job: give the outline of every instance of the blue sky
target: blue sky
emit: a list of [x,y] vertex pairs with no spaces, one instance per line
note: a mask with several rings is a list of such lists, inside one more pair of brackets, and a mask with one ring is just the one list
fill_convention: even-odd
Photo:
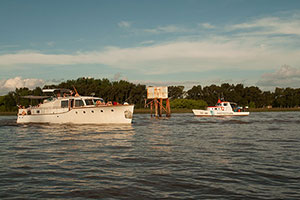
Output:
[[82,1],[70,0],[32,1],[1,0],[0,5],[0,95],[17,87],[34,87],[80,77],[107,78],[114,80],[124,79],[131,82],[152,85],[184,85],[187,89],[193,85],[200,85],[220,84],[224,82],[235,83],[242,83],[246,85],[255,85],[267,90],[276,87],[300,87],[300,1],[294,0],[226,0],[162,0],[158,1],[134,0],[90,0]]

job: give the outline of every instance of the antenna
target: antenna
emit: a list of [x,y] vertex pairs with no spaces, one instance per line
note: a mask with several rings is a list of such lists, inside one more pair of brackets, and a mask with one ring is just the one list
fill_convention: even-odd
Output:
[[221,100],[224,101],[224,95],[222,91],[221,96]]

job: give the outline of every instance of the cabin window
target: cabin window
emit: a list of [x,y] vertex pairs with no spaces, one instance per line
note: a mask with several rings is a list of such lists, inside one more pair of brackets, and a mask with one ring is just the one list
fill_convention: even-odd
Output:
[[68,100],[63,100],[65,101],[61,101],[61,108],[67,108],[68,106]]
[[227,103],[224,103],[224,106],[227,106]]
[[84,106],[84,104],[82,100],[75,100],[75,107],[79,107]]
[[95,104],[97,104],[97,100],[98,101],[102,103],[104,102],[104,100],[100,98],[97,98],[92,100],[94,103]]
[[91,99],[85,99],[86,106],[87,105],[94,105],[93,100]]

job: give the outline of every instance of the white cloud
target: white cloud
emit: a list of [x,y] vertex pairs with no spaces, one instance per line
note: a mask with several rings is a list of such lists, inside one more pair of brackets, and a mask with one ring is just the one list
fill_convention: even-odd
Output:
[[121,28],[130,28],[131,26],[131,22],[126,21],[122,21],[118,23],[118,26]]
[[[177,41],[142,47],[128,48],[108,47],[102,51],[92,52],[80,52],[73,54],[45,54],[38,52],[21,52],[13,54],[8,54],[0,55],[0,68],[7,67],[13,65],[35,64],[42,65],[63,65],[86,64],[101,64],[121,69],[130,69],[139,71],[145,73],[159,74],[168,73],[171,71],[182,72],[191,71],[216,70],[214,69],[225,70],[229,68],[250,69],[272,69],[280,63],[288,62],[294,66],[300,63],[300,49],[291,49],[287,46],[275,48],[272,45],[272,38],[268,41],[270,44],[263,45],[255,38],[246,40],[238,38],[234,40],[229,40],[226,38],[211,38],[204,41]],[[279,41],[276,37],[274,43]]]
[[191,30],[183,27],[173,25],[170,25],[166,26],[161,26],[151,29],[144,29],[144,32],[155,34],[166,33],[182,33],[191,32]]
[[42,87],[45,83],[45,81],[41,79],[33,79],[35,78],[28,79],[24,79],[21,77],[17,77],[6,80],[0,80],[0,94],[5,94],[9,92],[9,91],[13,91],[17,88],[19,88],[26,87],[30,89],[34,89],[36,87]]
[[203,23],[198,25],[206,29],[214,29],[215,27],[215,26],[209,23]]
[[230,30],[242,30],[247,31],[246,34],[252,33],[259,34],[267,35],[270,34],[285,34],[300,35],[300,16],[298,15],[293,15],[295,16],[290,16],[286,18],[281,17],[268,17],[257,19],[252,21],[233,25],[227,28]]
[[115,73],[112,79],[114,81],[119,81],[122,76],[123,75],[119,72],[117,73]]
[[261,78],[257,83],[258,86],[267,87],[294,87],[299,88],[300,86],[300,69],[287,65],[283,65],[276,71],[272,73],[269,73],[263,74]]
[[155,43],[154,42],[154,40],[146,40],[148,41],[144,41],[139,44],[141,45],[147,45]]

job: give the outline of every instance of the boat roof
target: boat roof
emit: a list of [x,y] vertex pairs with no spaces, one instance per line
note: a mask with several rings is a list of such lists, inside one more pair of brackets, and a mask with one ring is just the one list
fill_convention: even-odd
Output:
[[95,99],[99,100],[97,99],[103,100],[103,98],[90,96],[65,96],[56,98],[54,99],[63,100],[75,99],[76,100],[81,99],[85,100],[83,99],[91,99],[95,100]]
[[22,98],[31,99],[45,99],[51,97],[49,96],[38,96],[29,95],[25,96],[21,96]]
[[52,93],[56,91],[59,91],[65,93],[70,93],[71,90],[69,89],[60,88],[57,88],[53,89],[45,89],[41,90],[45,93],[48,92],[52,92]]

